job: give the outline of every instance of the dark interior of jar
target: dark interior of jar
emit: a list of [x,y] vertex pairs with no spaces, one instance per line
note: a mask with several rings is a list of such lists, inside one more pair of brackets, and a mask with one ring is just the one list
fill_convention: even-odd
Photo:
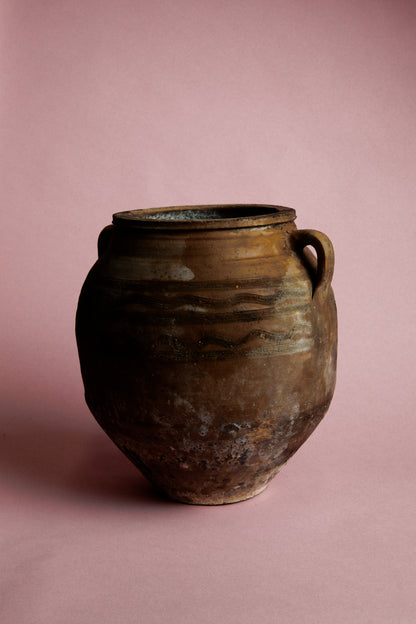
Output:
[[244,218],[269,214],[277,212],[275,208],[264,206],[254,206],[236,205],[234,206],[228,206],[197,209],[193,208],[176,210],[166,210],[157,212],[138,214],[140,219],[145,219],[169,221],[186,221],[239,218]]

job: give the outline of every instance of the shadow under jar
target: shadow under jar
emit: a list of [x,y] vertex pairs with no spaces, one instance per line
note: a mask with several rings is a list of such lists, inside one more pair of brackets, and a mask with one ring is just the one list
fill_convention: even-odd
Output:
[[[335,385],[337,344],[337,322],[335,300],[330,286],[334,263],[333,247],[327,236],[314,230],[296,230],[294,209],[265,205],[220,205],[172,207],[115,213],[112,224],[104,228],[98,239],[99,258],[87,276],[79,300],[76,323],[77,341],[87,404],[97,421],[112,440],[159,490],[178,502],[213,505],[240,501],[259,494],[317,426],[329,407]],[[306,246],[316,249],[316,259]]]

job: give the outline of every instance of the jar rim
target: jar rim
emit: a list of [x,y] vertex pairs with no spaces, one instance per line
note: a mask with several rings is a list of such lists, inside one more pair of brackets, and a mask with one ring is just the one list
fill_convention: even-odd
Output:
[[233,228],[256,227],[290,222],[296,219],[296,213],[294,209],[281,206],[265,204],[217,204],[173,206],[125,211],[113,214],[113,224],[135,228],[176,230],[211,229],[228,229]]

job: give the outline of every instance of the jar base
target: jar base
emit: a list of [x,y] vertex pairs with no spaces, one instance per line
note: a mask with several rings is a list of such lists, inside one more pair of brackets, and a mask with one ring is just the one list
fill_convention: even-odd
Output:
[[272,479],[277,473],[279,471],[276,471],[260,484],[252,488],[244,488],[244,491],[236,492],[229,491],[223,492],[218,492],[207,495],[205,495],[198,493],[194,495],[189,493],[173,492],[165,492],[165,495],[172,501],[191,505],[210,506],[217,506],[236,503],[245,501],[255,497],[262,493],[267,487]]

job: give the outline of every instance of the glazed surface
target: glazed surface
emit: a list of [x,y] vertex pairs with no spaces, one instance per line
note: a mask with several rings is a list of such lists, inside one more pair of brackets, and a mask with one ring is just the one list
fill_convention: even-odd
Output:
[[327,411],[334,390],[336,362],[336,308],[331,288],[315,289],[319,275],[303,252],[304,243],[292,220],[251,227],[215,228],[186,230],[186,224],[174,231],[121,226],[115,220],[100,236],[100,256],[87,278],[80,296],[77,318],[77,338],[87,403],[100,425],[127,456],[162,491],[177,501],[212,505],[242,500],[258,493],[309,436]]

